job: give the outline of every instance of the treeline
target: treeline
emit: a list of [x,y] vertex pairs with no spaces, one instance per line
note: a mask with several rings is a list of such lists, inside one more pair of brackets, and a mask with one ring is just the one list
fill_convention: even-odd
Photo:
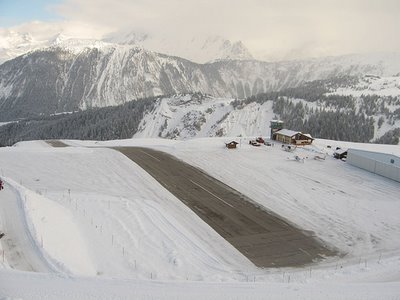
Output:
[[357,114],[353,111],[342,112],[340,111],[322,111],[319,113],[314,114],[305,120],[303,125],[300,129],[301,131],[309,133],[313,136],[323,138],[342,141],[363,142],[369,142],[374,136],[374,119],[371,117],[365,117],[364,114]]
[[235,107],[239,107],[254,102],[261,104],[265,103],[267,101],[275,101],[283,97],[297,99],[303,99],[309,102],[313,102],[320,101],[324,102],[335,101],[341,101],[343,106],[347,105],[346,100],[350,100],[353,98],[348,96],[326,95],[329,92],[342,86],[354,85],[359,81],[358,77],[343,76],[324,80],[319,80],[303,83],[302,85],[295,87],[283,89],[279,91],[274,91],[257,94],[250,97],[244,100],[236,100],[231,104]]
[[400,140],[400,128],[396,128],[387,132],[382,136],[374,141],[374,143],[385,144],[389,144],[398,145]]
[[280,119],[285,122],[285,127],[295,130],[301,131],[305,133],[309,133],[314,137],[344,141],[363,142],[368,142],[374,137],[374,119],[371,117],[366,117],[364,113],[356,113],[354,109],[343,108],[340,104],[336,110],[325,110],[325,108],[318,108],[314,110],[301,102],[295,103],[291,100],[280,98],[273,103],[273,112],[280,116]]
[[27,119],[5,125],[0,127],[0,145],[5,146],[10,146],[20,141],[33,140],[58,139],[81,139],[100,140],[121,139],[130,138],[136,133],[138,126],[146,112],[151,111],[154,107],[157,97],[143,99],[129,102],[119,106],[91,109],[75,113],[49,116],[44,116]]
[[[341,77],[332,79],[308,82],[298,87],[290,88],[279,91],[263,93],[250,97],[244,100],[236,100],[231,103],[237,110],[251,103],[263,104],[267,101],[273,101],[273,111],[279,119],[285,122],[285,127],[312,134],[314,137],[355,142],[369,142],[373,139],[375,123],[373,117],[381,116],[376,125],[379,129],[385,122],[393,126],[396,120],[400,119],[400,107],[400,97],[369,95],[362,95],[358,97],[329,94],[340,87],[355,87],[360,79],[356,77]],[[397,131],[393,131],[375,142],[396,143]]]

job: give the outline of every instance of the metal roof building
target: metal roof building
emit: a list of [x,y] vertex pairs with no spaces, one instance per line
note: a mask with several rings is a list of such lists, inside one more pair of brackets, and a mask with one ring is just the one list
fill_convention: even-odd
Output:
[[352,165],[363,169],[368,171],[391,179],[400,182],[400,157],[392,154],[360,150],[356,149],[348,149],[347,162]]

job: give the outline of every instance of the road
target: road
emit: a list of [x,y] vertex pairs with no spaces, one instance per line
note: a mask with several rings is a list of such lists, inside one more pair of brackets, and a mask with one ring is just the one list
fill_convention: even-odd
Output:
[[13,187],[6,183],[4,189],[0,193],[0,230],[7,234],[0,240],[4,251],[5,257],[10,267],[19,270],[24,271],[45,272],[49,273],[54,271],[42,255],[30,233],[28,227],[21,200],[17,192]]
[[295,227],[278,216],[261,208],[248,198],[242,194],[200,170],[166,153],[147,148],[131,147],[117,147],[116,149],[138,164],[194,212],[211,227],[258,267],[278,267],[301,266],[308,264],[327,256],[336,255],[334,251],[329,250],[324,244],[309,233]]

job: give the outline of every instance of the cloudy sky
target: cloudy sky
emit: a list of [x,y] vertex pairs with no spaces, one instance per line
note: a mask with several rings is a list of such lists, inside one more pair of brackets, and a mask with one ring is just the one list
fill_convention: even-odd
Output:
[[134,30],[147,33],[154,36],[167,37],[172,43],[175,38],[189,38],[199,35],[219,35],[232,40],[241,40],[255,57],[269,60],[302,58],[365,52],[400,52],[400,0],[394,0],[177,0],[24,0],[0,0],[0,35],[13,30],[29,32],[42,36],[49,35],[56,31],[61,31],[66,34],[78,37],[99,38],[111,32],[121,30]]

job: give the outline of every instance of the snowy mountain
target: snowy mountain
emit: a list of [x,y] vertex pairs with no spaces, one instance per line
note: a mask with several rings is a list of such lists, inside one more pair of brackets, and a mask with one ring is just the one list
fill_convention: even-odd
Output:
[[[312,101],[312,97],[299,98],[287,96],[286,91],[282,91],[277,98],[267,94],[259,96],[253,100],[241,101],[224,98],[215,98],[203,95],[181,95],[157,100],[153,109],[145,114],[134,136],[136,138],[153,138],[160,137],[172,139],[188,139],[196,137],[249,136],[269,136],[270,121],[276,118],[282,119],[289,128],[310,133],[319,138],[331,138],[353,141],[373,142],[397,128],[400,128],[400,89],[396,94],[392,93],[390,97],[373,95],[350,97],[337,95],[334,91],[325,94],[317,101]],[[400,143],[386,139],[382,143]],[[338,92],[344,88],[337,88]],[[387,90],[393,90],[389,86]],[[379,90],[385,92],[384,88]]]
[[173,56],[181,57],[197,63],[204,63],[220,59],[228,59],[249,60],[254,59],[250,52],[242,42],[240,41],[233,42],[220,36],[196,36],[191,38],[175,37],[171,40],[171,38],[153,36],[148,34],[129,31],[127,32],[118,32],[110,34],[104,38],[104,41],[124,45],[137,45],[149,50]]
[[43,47],[49,46],[49,42],[46,40],[38,40],[34,38],[31,34],[27,33],[22,33],[9,30],[0,35],[0,64],[5,61],[9,60],[33,50]]
[[134,137],[139,138],[160,137],[172,139],[187,139],[197,137],[246,136],[265,136],[269,127],[269,122],[273,119],[274,115],[272,108],[272,101],[261,105],[253,103],[248,105],[237,111],[232,105],[234,99],[220,98],[215,98],[204,95],[194,94],[196,95],[179,95],[169,98],[162,98],[156,102],[155,108],[144,116]]
[[[87,110],[77,113],[36,116],[17,123],[5,124],[0,130],[0,144],[9,145],[22,140],[44,138],[110,139],[136,137],[151,138],[160,137],[172,139],[187,139],[196,137],[247,136],[269,136],[269,123],[272,119],[279,118],[285,122],[287,128],[309,133],[319,138],[358,142],[373,142],[391,144],[399,144],[400,134],[400,99],[399,76],[367,76],[335,77],[329,79],[306,82],[297,86],[274,91],[261,93],[246,99],[219,97],[201,93],[187,93],[164,96],[151,97],[141,100],[134,100],[118,106]],[[14,113],[18,112],[22,104],[13,109],[2,111],[2,116],[11,120]],[[30,112],[38,107],[32,106]]]
[[35,50],[46,48],[55,45],[59,44],[67,40],[71,39],[71,37],[61,33],[57,32],[51,32],[47,34],[37,34],[35,35],[28,32],[24,32],[7,29],[0,29],[0,65],[4,62],[25,54]]
[[[136,31],[121,31],[108,34],[104,38],[96,40],[119,45],[132,45],[141,47],[151,51],[162,53],[172,56],[178,56],[192,61],[198,63],[204,63],[220,59],[253,59],[251,54],[244,44],[240,41],[231,41],[220,36],[212,36],[178,37],[169,38],[161,36],[159,37]],[[6,61],[35,50],[41,49],[52,46],[58,45],[62,42],[68,43],[69,40],[77,40],[77,38],[54,31],[48,34],[34,35],[28,32],[24,32],[6,29],[0,29],[0,64]],[[84,43],[85,39],[81,41]]]
[[400,54],[395,54],[366,58],[357,56],[333,57],[301,61],[292,61],[271,63],[252,60],[221,60],[204,64],[197,64],[182,58],[149,51],[137,46],[114,44],[96,40],[63,40],[56,39],[53,46],[41,50],[37,50],[3,63],[0,67],[0,122],[43,113],[48,114],[102,106],[118,105],[138,98],[193,92],[199,92],[217,97],[245,98],[263,92],[280,90],[284,88],[295,87],[307,81],[330,78],[338,76],[372,74],[380,76],[397,74],[400,69]]

